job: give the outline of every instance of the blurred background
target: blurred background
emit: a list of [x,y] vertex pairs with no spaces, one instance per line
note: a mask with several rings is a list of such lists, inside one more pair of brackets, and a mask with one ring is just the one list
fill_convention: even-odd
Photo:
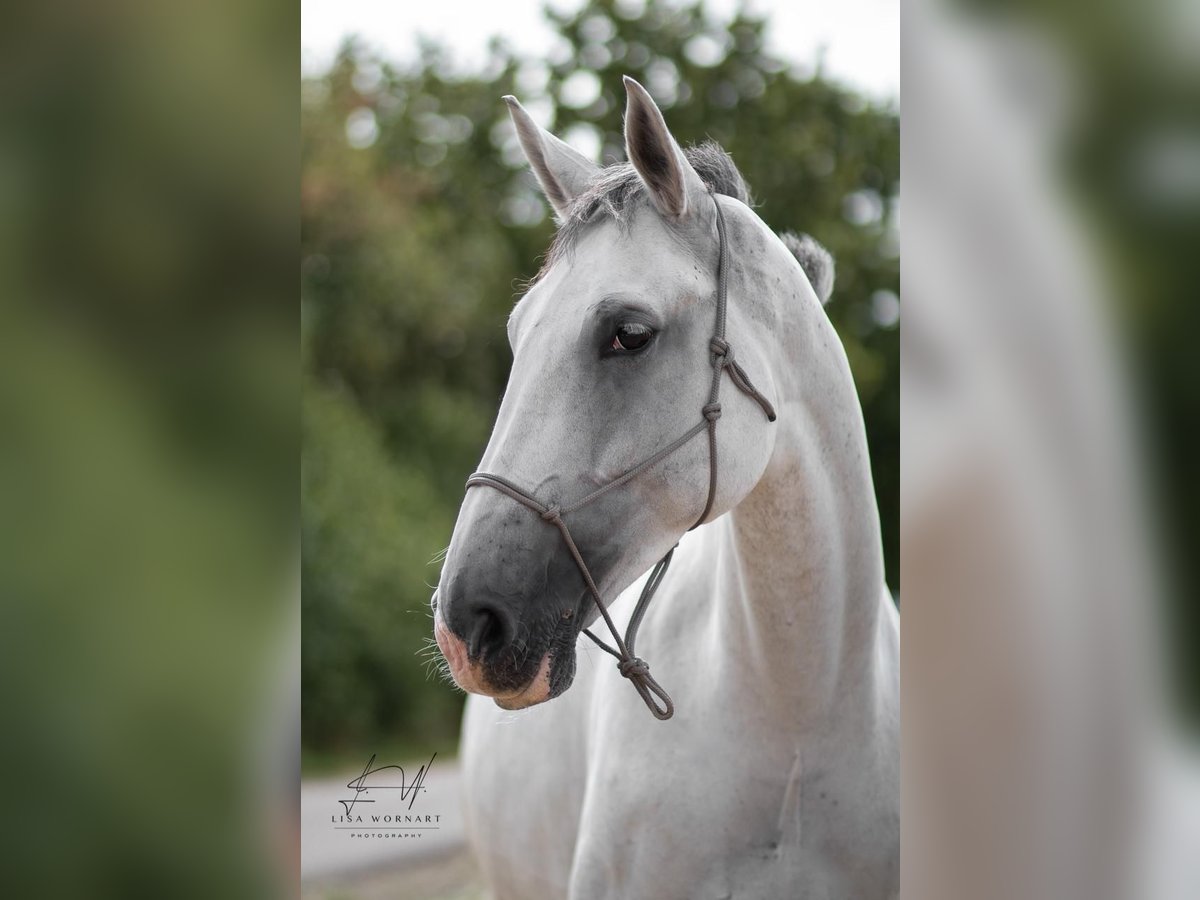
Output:
[[904,320],[902,357],[903,777],[903,895],[924,898],[1186,898],[1200,895],[1200,764],[1195,741],[1198,703],[1196,549],[1200,420],[1195,251],[1200,239],[1200,20],[1195,3],[960,2],[905,0],[902,23]]
[[[515,28],[530,19],[524,4],[504,4],[486,18],[500,32],[484,45],[458,49],[407,31],[392,57],[378,49],[379,30],[344,40],[326,62],[315,47],[306,56],[302,95],[301,172],[303,705],[305,772],[384,744],[414,755],[453,748],[463,696],[430,674],[419,653],[432,630],[428,602],[464,489],[489,434],[511,359],[503,327],[523,281],[535,275],[554,226],[519,147],[500,96],[514,93],[542,124],[597,161],[622,161],[623,73],[642,80],[660,104],[675,135],[687,144],[711,137],[731,152],[761,203],[757,211],[772,228],[809,231],[832,251],[839,270],[830,313],[845,343],[866,415],[883,524],[890,586],[898,590],[898,240],[895,226],[900,144],[895,76],[873,93],[824,69],[820,51],[782,54],[769,3],[718,14],[694,4],[595,0],[548,7],[536,41]],[[448,4],[454,18],[484,18],[472,4]],[[305,30],[327,47],[331,36],[308,23]],[[329,11],[315,3],[314,23]],[[418,33],[424,17],[409,10]]]

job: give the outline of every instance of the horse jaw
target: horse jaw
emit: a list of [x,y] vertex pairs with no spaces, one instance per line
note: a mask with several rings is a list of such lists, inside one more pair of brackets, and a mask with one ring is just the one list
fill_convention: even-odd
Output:
[[435,616],[434,634],[437,644],[447,663],[454,682],[464,691],[491,697],[499,707],[508,710],[518,710],[550,700],[552,695],[550,683],[550,654],[544,655],[533,679],[523,688],[517,691],[499,692],[489,685],[478,662],[471,661],[464,641],[452,633],[444,624],[439,611]]

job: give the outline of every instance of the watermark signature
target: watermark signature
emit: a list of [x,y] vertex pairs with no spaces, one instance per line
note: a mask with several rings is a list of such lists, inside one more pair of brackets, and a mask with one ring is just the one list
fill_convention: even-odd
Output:
[[400,802],[408,801],[408,809],[411,811],[417,796],[426,789],[424,785],[425,778],[436,756],[436,751],[427,763],[419,767],[412,779],[408,780],[404,768],[397,765],[375,767],[376,755],[372,754],[361,774],[347,783],[346,787],[355,792],[350,799],[338,801],[343,805],[347,817],[351,816],[355,805],[362,803],[375,803],[375,799],[363,799],[361,795],[368,793],[372,790],[398,790]]

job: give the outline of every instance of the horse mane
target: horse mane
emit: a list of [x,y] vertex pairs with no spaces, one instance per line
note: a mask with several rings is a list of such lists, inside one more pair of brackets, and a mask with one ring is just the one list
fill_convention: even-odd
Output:
[[782,232],[778,235],[785,246],[799,262],[818,298],[822,304],[828,303],[834,283],[834,262],[829,252],[813,238],[807,234],[791,232]]
[[[629,222],[628,212],[646,195],[644,183],[630,162],[620,162],[605,167],[584,193],[575,199],[563,220],[547,252],[541,270],[531,283],[535,283],[558,260],[569,253],[588,226],[606,216],[623,225]],[[683,149],[684,155],[702,180],[716,193],[732,197],[748,205],[754,205],[749,187],[728,153],[712,140]]]

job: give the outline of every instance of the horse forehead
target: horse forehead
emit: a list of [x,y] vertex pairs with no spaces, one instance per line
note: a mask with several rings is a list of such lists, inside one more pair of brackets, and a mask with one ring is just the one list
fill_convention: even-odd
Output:
[[634,290],[640,285],[655,285],[661,287],[672,284],[685,288],[715,273],[717,247],[712,248],[712,265],[705,265],[702,259],[703,249],[693,246],[693,237],[667,227],[656,214],[643,210],[624,226],[610,220],[604,221],[582,236],[576,249],[576,268],[581,276],[624,290]]
[[663,229],[632,229],[623,233],[614,223],[606,223],[584,239],[570,256],[553,267],[535,289],[522,300],[516,317],[521,323],[576,322],[590,311],[597,302],[608,297],[621,296],[667,313],[689,300],[712,290],[715,284],[716,262],[708,264]]

